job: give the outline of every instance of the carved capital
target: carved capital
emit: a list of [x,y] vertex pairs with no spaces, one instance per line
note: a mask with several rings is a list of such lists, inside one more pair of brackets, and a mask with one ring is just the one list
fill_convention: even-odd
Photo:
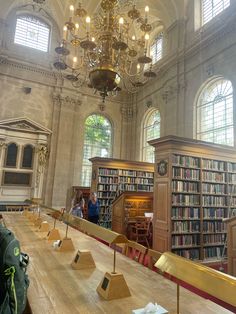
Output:
[[77,110],[80,105],[81,107],[81,100],[77,97],[72,97],[67,95],[59,94],[54,94],[52,95],[53,101],[56,105],[62,105],[68,109]]
[[7,147],[7,143],[5,141],[1,140],[0,141],[0,149],[5,148]]
[[47,145],[45,144],[39,144],[36,148],[36,153],[38,153],[38,163],[39,167],[44,168],[46,165],[47,161],[49,157],[49,150]]
[[123,105],[121,108],[121,113],[123,117],[126,121],[130,121],[135,117],[136,113],[136,109],[132,106]]

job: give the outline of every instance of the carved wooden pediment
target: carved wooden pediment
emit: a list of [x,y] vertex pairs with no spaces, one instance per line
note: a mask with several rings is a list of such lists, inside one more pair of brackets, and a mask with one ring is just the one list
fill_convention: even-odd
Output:
[[51,131],[40,124],[30,119],[25,117],[20,117],[22,118],[16,118],[4,120],[0,121],[0,129],[14,130],[15,131],[35,133],[48,134],[48,135],[52,133]]

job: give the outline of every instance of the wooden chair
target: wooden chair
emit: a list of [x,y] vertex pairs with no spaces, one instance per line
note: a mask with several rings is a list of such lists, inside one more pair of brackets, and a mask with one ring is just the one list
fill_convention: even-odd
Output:
[[132,259],[144,265],[144,260],[146,255],[147,249],[147,248],[140,244],[136,242],[132,241],[128,241],[125,245],[124,249],[123,254]]
[[161,257],[162,253],[151,249],[148,249],[147,254],[148,260],[147,258],[148,264],[149,265],[147,265],[149,269],[157,271],[157,268],[154,267],[155,264],[160,257]]
[[144,243],[148,248],[149,246],[149,228],[151,219],[147,217],[141,216],[137,216],[135,220],[135,224],[136,225],[132,226],[131,235],[131,239],[139,243]]

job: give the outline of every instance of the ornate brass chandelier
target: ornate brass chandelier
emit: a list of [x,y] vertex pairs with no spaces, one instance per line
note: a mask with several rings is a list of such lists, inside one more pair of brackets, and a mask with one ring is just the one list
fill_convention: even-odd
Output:
[[[149,6],[145,6],[144,17],[141,16],[141,12],[137,9],[134,0],[132,6],[129,11],[127,8],[131,1],[107,0],[102,0],[97,14],[91,19],[80,2],[77,9],[72,4],[70,7],[70,18],[65,24],[63,30],[63,38],[60,43],[60,46],[55,49],[57,55],[57,59],[54,64],[55,68],[65,74],[66,79],[72,82],[75,88],[85,84],[99,92],[103,99],[111,93],[117,92],[123,89],[133,92],[137,91],[138,87],[143,85],[143,78],[152,78],[156,76],[155,72],[152,69],[152,59],[148,54],[148,45],[149,37],[152,27],[148,20],[149,10]],[[128,18],[125,17],[127,11]]]

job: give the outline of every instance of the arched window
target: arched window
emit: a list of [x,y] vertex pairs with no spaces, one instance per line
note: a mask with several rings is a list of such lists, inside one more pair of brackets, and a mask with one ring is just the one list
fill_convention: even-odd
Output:
[[90,186],[91,178],[91,164],[88,158],[95,157],[110,157],[112,150],[112,130],[110,121],[105,117],[101,115],[97,114],[93,114],[88,117],[85,122],[85,132],[83,154],[82,177],[82,183],[81,181],[82,186]]
[[44,22],[36,17],[28,15],[22,15],[17,17],[16,24],[14,43],[17,44],[36,49],[44,52],[48,52],[49,44],[50,27]]
[[163,51],[163,33],[159,33],[155,40],[154,41],[150,48],[150,54],[152,57],[152,63],[154,64],[159,61],[162,57]]
[[233,90],[231,82],[222,78],[223,79],[218,79],[208,84],[202,91],[198,99],[197,106],[197,138],[205,141],[233,146],[234,144],[233,114]]
[[14,143],[12,143],[8,145],[6,150],[5,163],[5,167],[16,167],[17,157],[18,150],[18,146]]
[[202,0],[202,25],[206,24],[208,22],[214,18],[214,17],[220,13],[230,5],[230,0]]
[[24,146],[23,150],[22,167],[23,168],[25,168],[32,169],[33,161],[33,147],[31,145],[28,145]]
[[154,147],[150,146],[148,143],[149,140],[155,139],[160,137],[160,125],[161,119],[159,110],[155,109],[150,112],[149,111],[145,119],[143,130],[143,147],[142,151],[143,161],[150,162],[154,162]]

